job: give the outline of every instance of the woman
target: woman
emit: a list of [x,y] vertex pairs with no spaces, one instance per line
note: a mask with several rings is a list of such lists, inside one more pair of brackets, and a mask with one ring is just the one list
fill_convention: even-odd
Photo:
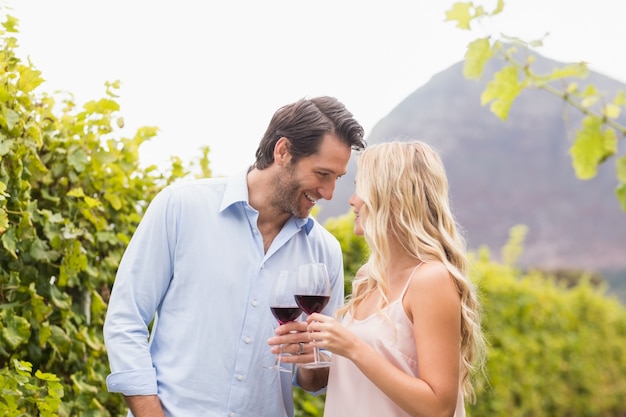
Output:
[[322,314],[313,314],[308,319],[311,343],[334,353],[329,377],[324,417],[450,416],[461,417],[465,415],[464,398],[473,399],[474,393],[470,376],[481,364],[484,351],[484,343],[479,320],[479,306],[475,290],[467,275],[467,262],[464,239],[458,233],[449,205],[447,177],[440,156],[424,142],[390,142],[371,145],[361,154],[356,179],[356,191],[349,201],[355,212],[354,233],[365,237],[371,252],[368,260],[355,276],[351,298],[338,314],[343,317],[338,321]]

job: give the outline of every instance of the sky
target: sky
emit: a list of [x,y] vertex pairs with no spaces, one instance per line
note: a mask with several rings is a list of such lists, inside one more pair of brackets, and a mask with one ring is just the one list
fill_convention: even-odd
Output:
[[[73,93],[79,103],[104,97],[105,82],[121,80],[120,103],[126,126],[120,134],[131,137],[139,126],[158,126],[159,134],[141,147],[141,163],[164,166],[173,154],[188,162],[200,156],[200,146],[209,146],[213,176],[230,175],[253,163],[255,150],[274,112],[281,106],[306,96],[331,95],[342,101],[369,133],[376,123],[434,75],[463,60],[467,44],[476,37],[508,35],[530,40],[546,37],[539,53],[562,62],[587,62],[591,69],[626,83],[626,0],[505,0],[504,12],[467,32],[445,21],[445,12],[456,1],[444,0],[239,0],[227,1],[189,0],[0,0],[0,4],[19,20],[18,55],[31,61],[47,81],[37,91]],[[475,1],[491,10],[496,0]]]

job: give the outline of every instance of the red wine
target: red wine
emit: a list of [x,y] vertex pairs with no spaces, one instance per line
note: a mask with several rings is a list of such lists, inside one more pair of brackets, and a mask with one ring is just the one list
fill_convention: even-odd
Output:
[[291,321],[295,320],[299,317],[302,312],[301,308],[295,307],[270,307],[272,313],[281,325]]
[[327,305],[330,299],[330,296],[316,295],[294,295],[296,302],[301,309],[308,314],[319,312]]

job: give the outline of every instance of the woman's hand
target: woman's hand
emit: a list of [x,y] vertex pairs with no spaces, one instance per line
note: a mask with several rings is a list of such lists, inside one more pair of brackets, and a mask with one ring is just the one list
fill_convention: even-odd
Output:
[[319,313],[314,313],[307,318],[309,337],[311,345],[345,357],[352,360],[354,355],[356,355],[359,345],[363,342],[354,334],[333,318]]

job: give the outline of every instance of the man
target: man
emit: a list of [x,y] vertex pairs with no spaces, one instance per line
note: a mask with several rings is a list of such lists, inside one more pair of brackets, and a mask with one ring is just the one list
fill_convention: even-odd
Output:
[[[121,262],[113,288],[104,327],[104,334],[112,373],[106,378],[109,391],[122,393],[130,409],[129,416],[172,417],[204,416],[263,417],[293,416],[292,383],[291,374],[263,369],[263,365],[273,364],[274,356],[268,345],[294,355],[285,361],[298,364],[313,361],[305,322],[288,323],[273,333],[275,322],[268,304],[271,278],[283,269],[295,269],[300,263],[321,262],[327,265],[332,285],[332,298],[324,312],[330,315],[343,301],[343,266],[340,246],[335,238],[309,215],[319,198],[331,199],[337,179],[345,173],[352,149],[359,150],[365,147],[362,128],[343,104],[330,96],[298,100],[283,107],[275,113],[257,150],[255,164],[246,171],[227,179],[217,178],[178,183],[165,188],[151,203],[129,244]],[[298,367],[292,382],[310,391],[322,390],[327,380],[327,369],[303,369]]]

